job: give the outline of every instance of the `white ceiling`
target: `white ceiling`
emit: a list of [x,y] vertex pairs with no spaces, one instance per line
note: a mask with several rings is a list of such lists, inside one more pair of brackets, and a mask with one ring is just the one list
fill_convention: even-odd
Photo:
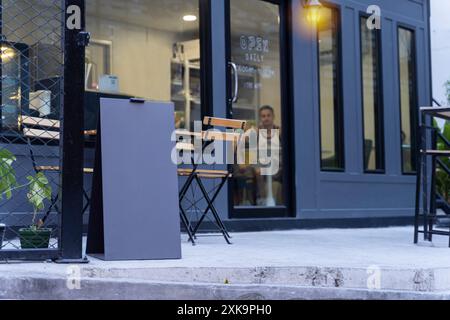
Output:
[[[199,16],[199,0],[130,0],[126,1],[122,0],[90,0],[86,2],[86,9],[88,16],[99,17],[106,19],[114,20],[150,28],[174,32],[187,32],[198,31],[199,27],[199,21],[193,22],[183,22],[183,15],[191,14]],[[267,31],[271,29],[275,31],[278,27],[276,20],[278,16],[278,6],[258,0],[232,0],[231,5],[231,11],[233,18],[233,27],[237,29],[261,31],[261,27]]]
[[86,9],[88,16],[100,17],[150,28],[175,32],[189,32],[198,30],[199,26],[198,21],[194,22],[184,22],[182,18],[188,14],[199,15],[198,0],[102,0],[90,0],[86,2]]

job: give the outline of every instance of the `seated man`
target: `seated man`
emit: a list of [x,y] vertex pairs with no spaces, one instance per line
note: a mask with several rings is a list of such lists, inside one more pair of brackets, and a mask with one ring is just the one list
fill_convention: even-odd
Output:
[[[280,127],[275,124],[275,110],[270,106],[267,105],[260,108],[259,113],[259,119],[260,123],[258,127],[258,138],[262,137],[266,140],[259,144],[260,147],[274,148],[274,145],[269,147],[269,144],[274,144],[276,149],[277,147],[280,154],[276,155],[272,154],[269,156],[275,157],[279,164],[279,170],[273,175],[266,176],[261,174],[262,167],[260,165],[256,170],[256,179],[258,188],[258,197],[257,204],[261,206],[275,206],[283,204],[282,176],[281,162],[281,151],[280,147],[281,133]],[[272,140],[276,134],[272,130],[278,130],[278,141]],[[260,150],[260,152],[267,152],[264,150]],[[270,190],[270,185],[273,189]]]

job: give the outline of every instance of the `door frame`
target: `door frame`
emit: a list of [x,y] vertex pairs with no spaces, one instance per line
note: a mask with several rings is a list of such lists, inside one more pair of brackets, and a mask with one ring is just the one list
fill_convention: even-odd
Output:
[[[293,94],[292,85],[293,81],[292,62],[292,33],[291,31],[292,19],[291,1],[277,0],[258,0],[270,3],[280,6],[280,61],[281,79],[280,83],[281,103],[282,109],[281,115],[282,125],[281,142],[283,153],[282,157],[283,169],[283,194],[285,201],[285,206],[279,207],[245,207],[237,208],[234,206],[233,191],[234,181],[232,178],[228,184],[228,198],[229,218],[234,219],[275,218],[291,218],[296,216],[295,212],[295,201],[296,195],[293,181],[295,176],[294,131],[294,109],[292,108]],[[232,105],[230,101],[232,94],[232,82],[230,68],[228,64],[231,60],[231,0],[225,0],[225,27],[226,57],[225,61],[226,71],[226,89],[227,93],[226,110],[227,117],[233,118]]]
[[212,44],[212,32],[211,28],[212,22],[212,17],[211,0],[198,0],[199,10],[199,27],[200,49],[200,67],[201,73],[200,77],[201,93],[201,120],[206,116],[212,116],[213,112],[212,108],[213,104],[213,76],[212,63],[213,63],[211,42]]

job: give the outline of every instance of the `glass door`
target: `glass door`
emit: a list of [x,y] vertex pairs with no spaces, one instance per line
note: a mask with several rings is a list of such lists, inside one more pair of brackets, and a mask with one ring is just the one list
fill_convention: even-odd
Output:
[[[268,217],[288,215],[289,196],[287,155],[288,137],[287,124],[285,71],[284,46],[286,42],[284,1],[240,0],[228,0],[228,55],[229,73],[228,77],[229,113],[233,118],[247,121],[247,139],[245,155],[238,164],[234,164],[234,178],[230,186],[232,217]],[[267,170],[268,165],[271,169]]]

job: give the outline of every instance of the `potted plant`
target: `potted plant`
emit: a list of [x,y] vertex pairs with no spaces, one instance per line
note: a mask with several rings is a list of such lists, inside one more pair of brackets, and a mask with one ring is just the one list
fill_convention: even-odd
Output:
[[40,172],[33,176],[29,176],[27,177],[29,189],[27,194],[27,198],[33,209],[32,223],[30,227],[20,229],[19,232],[21,247],[23,249],[44,249],[49,247],[50,238],[52,233],[52,228],[43,228],[43,224],[41,220],[37,221],[37,213],[45,208],[45,200],[51,200],[52,190],[50,183],[44,174]]
[[[14,169],[13,164],[16,160],[16,158],[9,150],[5,149],[1,149],[0,152],[0,201],[5,197],[9,200],[12,196],[12,191],[17,185],[16,177]],[[0,250],[3,246],[3,240],[5,235],[6,229],[6,225],[2,223],[0,225]]]
[[[17,159],[8,149],[0,149],[0,200],[6,199],[12,199],[12,191],[28,187],[27,198],[33,209],[33,215],[31,227],[26,228],[19,229],[19,235],[22,249],[37,249],[48,248],[51,235],[53,229],[47,228],[43,228],[43,223],[41,220],[37,221],[37,213],[45,208],[45,200],[51,200],[52,190],[51,185],[43,172],[38,173],[34,176],[27,176],[28,183],[19,186],[17,182],[16,175],[13,165]],[[1,249],[6,227],[4,224],[0,224],[0,249]]]

